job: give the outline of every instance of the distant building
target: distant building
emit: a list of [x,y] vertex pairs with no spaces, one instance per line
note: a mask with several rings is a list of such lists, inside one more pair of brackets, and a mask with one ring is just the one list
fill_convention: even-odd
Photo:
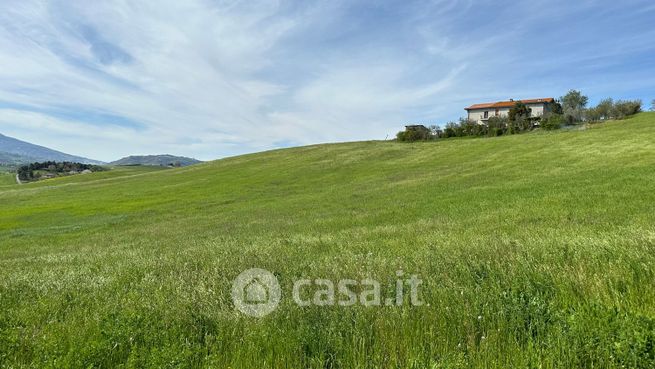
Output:
[[498,116],[505,117],[509,115],[509,110],[519,101],[521,102],[531,109],[531,117],[539,117],[551,109],[551,105],[555,102],[554,98],[551,97],[547,98],[532,99],[520,100],[513,100],[487,103],[475,104],[465,108],[468,114],[468,119],[476,122],[480,124],[485,124],[491,116]]
[[421,132],[421,133],[425,132],[429,132],[429,129],[423,125],[406,125],[405,127],[406,131],[410,131]]
[[406,125],[405,130],[398,133],[396,137],[397,141],[414,141],[427,140],[431,138],[431,132],[428,128],[423,125]]

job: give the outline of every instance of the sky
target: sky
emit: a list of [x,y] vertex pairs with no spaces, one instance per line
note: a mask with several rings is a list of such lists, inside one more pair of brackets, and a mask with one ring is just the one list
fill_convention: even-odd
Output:
[[643,99],[647,107],[655,96],[655,2],[651,0],[589,0],[389,1],[161,0],[149,1],[109,0],[100,2],[83,0],[0,0],[0,133],[69,153],[106,161],[137,154],[174,154],[207,160],[277,148],[319,143],[392,138],[406,123],[442,124],[465,115],[464,107],[476,103],[517,98],[559,97],[571,89],[580,89],[594,103],[603,98]]

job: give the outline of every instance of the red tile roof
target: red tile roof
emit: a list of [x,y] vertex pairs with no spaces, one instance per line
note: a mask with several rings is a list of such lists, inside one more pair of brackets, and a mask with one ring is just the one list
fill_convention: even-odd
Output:
[[525,104],[548,103],[554,102],[554,98],[550,97],[548,98],[531,99],[508,101],[504,101],[488,103],[475,104],[465,108],[465,110],[488,109],[501,108],[512,107],[515,103],[519,101]]

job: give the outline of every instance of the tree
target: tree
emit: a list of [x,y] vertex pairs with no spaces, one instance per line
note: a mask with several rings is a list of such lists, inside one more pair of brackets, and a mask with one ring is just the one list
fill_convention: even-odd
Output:
[[614,102],[612,98],[607,98],[600,101],[596,108],[596,112],[598,116],[598,120],[603,119],[609,119],[611,116],[612,112],[614,108]]
[[642,102],[641,100],[619,100],[614,104],[613,109],[611,114],[614,119],[622,119],[635,114],[641,112],[641,108]]
[[581,121],[584,115],[584,111],[586,106],[588,102],[588,97],[583,95],[580,91],[574,90],[570,90],[568,93],[560,98],[561,103],[565,120],[570,124]]
[[19,177],[20,180],[25,181],[31,180],[33,177],[33,173],[31,169],[30,171],[30,166],[26,165],[22,166],[17,169],[17,173]]
[[475,121],[470,120],[467,118],[460,118],[459,122],[459,126],[461,127],[463,137],[464,136],[477,136],[486,134],[486,125],[482,124],[479,124]]
[[446,123],[444,131],[444,135],[446,138],[451,137],[456,137],[461,135],[460,133],[461,129],[459,125],[455,122],[450,122]]
[[511,108],[508,114],[509,121],[508,128],[508,133],[513,134],[519,133],[525,131],[532,129],[533,125],[533,121],[530,117],[531,113],[531,109],[526,106],[526,105],[519,101]]
[[487,126],[488,130],[487,131],[487,135],[491,137],[499,136],[503,135],[506,131],[508,126],[508,118],[503,116],[493,116],[488,119]]
[[442,131],[440,126],[438,125],[432,125],[429,127],[432,138],[435,139],[440,138],[442,135]]
[[564,96],[560,98],[561,103],[564,110],[569,109],[581,108],[585,108],[588,102],[588,97],[583,95],[580,91],[574,90],[569,90],[569,92]]
[[515,104],[510,110],[508,114],[509,118],[510,121],[514,122],[521,118],[529,118],[531,114],[531,109],[526,106],[525,104],[520,101],[519,101],[515,103]]
[[563,110],[562,105],[559,100],[555,100],[552,104],[551,102],[549,109],[551,113],[561,115],[563,114]]
[[651,103],[651,111],[655,111],[655,99],[653,99]]
[[596,107],[586,109],[585,114],[585,119],[590,122],[596,122],[600,121],[603,116],[600,106]]

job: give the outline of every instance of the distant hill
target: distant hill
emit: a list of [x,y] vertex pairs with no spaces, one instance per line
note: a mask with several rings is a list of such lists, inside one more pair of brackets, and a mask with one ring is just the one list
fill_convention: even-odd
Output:
[[192,158],[169,155],[147,155],[143,156],[129,156],[110,163],[110,165],[137,165],[160,166],[166,166],[170,165],[179,166],[186,166],[201,163],[201,161]]
[[0,151],[0,166],[16,166],[25,164],[39,161],[38,159],[26,156],[18,155],[4,152]]
[[64,153],[41,146],[33,144],[0,134],[0,164],[19,165],[33,162],[52,161],[56,161],[61,162],[65,161],[99,165],[104,164],[103,162],[82,157],[72,155]]

